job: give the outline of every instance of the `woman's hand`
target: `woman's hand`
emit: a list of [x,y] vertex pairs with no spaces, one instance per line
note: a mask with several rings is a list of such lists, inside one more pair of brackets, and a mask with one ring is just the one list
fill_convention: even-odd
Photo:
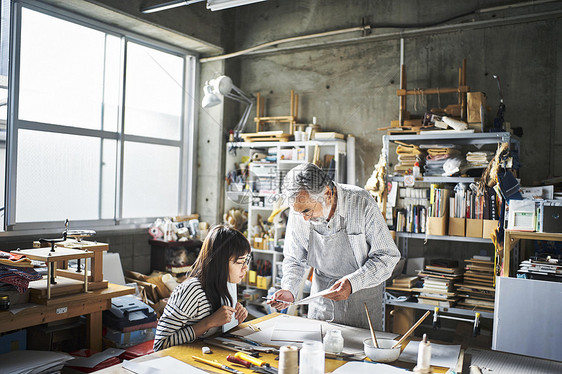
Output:
[[222,326],[227,323],[231,322],[233,315],[236,311],[236,309],[229,306],[224,305],[220,307],[220,308],[207,318],[209,318],[209,328]]
[[239,324],[243,323],[247,317],[248,316],[248,312],[239,302],[236,304],[235,313],[235,317],[238,321]]

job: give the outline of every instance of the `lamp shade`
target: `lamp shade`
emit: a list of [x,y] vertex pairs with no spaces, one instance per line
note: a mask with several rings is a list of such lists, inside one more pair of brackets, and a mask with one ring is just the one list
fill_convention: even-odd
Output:
[[207,108],[215,106],[221,103],[221,99],[215,94],[212,92],[212,88],[211,85],[207,84],[204,87],[204,97],[202,101],[202,104],[203,108]]
[[221,95],[225,95],[229,94],[232,90],[233,86],[233,83],[230,77],[223,75],[211,80],[209,83],[211,86],[214,93],[220,93]]

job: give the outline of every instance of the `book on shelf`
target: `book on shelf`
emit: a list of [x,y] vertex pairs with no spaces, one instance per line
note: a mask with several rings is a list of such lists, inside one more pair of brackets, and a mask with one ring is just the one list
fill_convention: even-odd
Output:
[[442,300],[418,296],[418,303],[437,306],[442,307],[452,307],[456,304],[456,300]]
[[443,267],[430,265],[426,265],[426,270],[429,270],[438,272],[442,272],[450,274],[462,274],[462,269],[458,267],[451,268],[447,267]]
[[416,276],[404,276],[406,277],[401,277],[393,279],[392,284],[393,286],[397,286],[410,288],[414,286],[418,282],[419,278]]

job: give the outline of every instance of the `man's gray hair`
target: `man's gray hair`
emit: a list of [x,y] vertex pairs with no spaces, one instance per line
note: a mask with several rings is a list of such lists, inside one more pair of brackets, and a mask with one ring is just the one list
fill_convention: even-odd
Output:
[[284,198],[289,200],[289,202],[302,191],[306,191],[311,196],[322,197],[327,186],[333,189],[334,185],[333,182],[326,172],[314,164],[310,163],[304,163],[290,170],[285,177],[282,186],[282,191]]

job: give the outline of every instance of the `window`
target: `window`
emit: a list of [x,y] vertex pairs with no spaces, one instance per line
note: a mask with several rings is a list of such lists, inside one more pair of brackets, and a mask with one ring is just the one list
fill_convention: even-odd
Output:
[[186,124],[191,123],[192,113],[186,109],[186,97],[193,97],[186,89],[194,76],[194,57],[186,52],[126,34],[119,30],[26,1],[16,4],[15,20],[20,38],[13,38],[14,60],[13,106],[9,139],[10,157],[7,221],[8,229],[59,227],[67,217],[72,221],[86,221],[92,226],[150,222],[156,217],[189,213],[186,189],[188,149]]

